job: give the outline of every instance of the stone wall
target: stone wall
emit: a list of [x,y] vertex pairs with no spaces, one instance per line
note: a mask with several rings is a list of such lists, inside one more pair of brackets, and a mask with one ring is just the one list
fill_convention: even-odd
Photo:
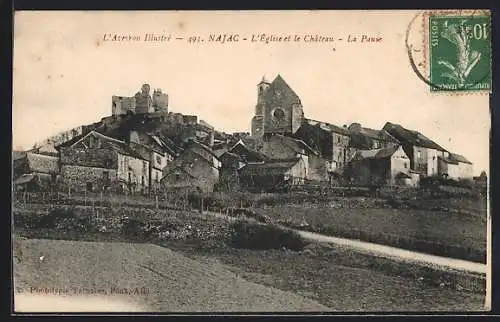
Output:
[[253,117],[251,123],[251,134],[253,137],[260,138],[263,136],[264,132],[264,119],[262,115],[257,115]]
[[118,180],[125,183],[129,185],[128,189],[136,191],[146,190],[149,189],[149,162],[145,160],[137,159],[133,157],[126,155],[118,154],[118,169],[117,174]]
[[167,112],[168,110],[168,95],[164,93],[161,92],[161,90],[155,90],[152,97],[152,104],[156,111],[162,111]]
[[396,184],[396,178],[399,173],[404,173],[410,175],[410,161],[408,157],[401,147],[391,156],[391,160],[390,171],[391,171],[389,181],[390,184]]
[[[297,152],[291,147],[284,142],[289,139],[275,136],[271,136],[271,137],[264,141],[260,150],[259,151],[271,159],[289,159],[297,157]],[[292,141],[291,144],[295,144]]]
[[134,113],[135,113],[136,104],[135,97],[113,96],[112,97],[112,115],[120,115],[127,114],[127,112]]
[[114,169],[108,169],[102,168],[71,165],[63,165],[61,168],[61,188],[65,191],[72,190],[70,191],[78,193],[92,190],[90,191],[96,192],[103,191],[105,187],[109,187],[108,189],[112,191],[119,191],[119,183],[117,180],[117,171]]
[[350,149],[348,148],[349,144],[349,137],[347,136],[332,132],[332,151],[331,160],[337,162],[337,167],[341,172],[350,160]]
[[[302,122],[302,118],[298,116],[302,115],[302,107],[297,97],[287,86],[284,82],[273,82],[264,95],[265,104],[264,113],[264,133],[274,133],[293,134],[301,124],[296,122],[299,118]],[[275,112],[278,108],[284,111],[283,119],[279,119],[274,116]]]
[[308,157],[308,165],[307,178],[308,180],[317,181],[328,181],[327,166],[326,162],[328,161],[324,159],[324,158],[313,155],[312,155]]
[[109,149],[93,148],[62,148],[60,152],[60,160],[61,164],[66,165],[76,165],[81,166],[114,169],[118,169],[117,158],[117,153],[114,151]]

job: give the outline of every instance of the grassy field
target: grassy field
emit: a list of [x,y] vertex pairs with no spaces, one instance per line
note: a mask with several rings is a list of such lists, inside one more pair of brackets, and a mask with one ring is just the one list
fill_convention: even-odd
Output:
[[[339,247],[329,247],[310,244],[303,251],[238,249],[229,246],[222,238],[228,226],[226,221],[202,215],[198,212],[157,210],[130,207],[118,209],[83,207],[58,207],[70,211],[80,218],[98,218],[102,220],[89,226],[83,231],[65,229],[73,226],[45,228],[41,227],[33,228],[32,224],[49,215],[55,209],[33,204],[14,208],[15,233],[31,239],[35,238],[83,241],[131,242],[130,238],[122,234],[114,226],[116,217],[126,216],[147,222],[160,220],[164,223],[173,223],[174,230],[185,231],[189,225],[189,234],[181,233],[179,238],[165,240],[154,235],[146,236],[134,240],[157,244],[176,251],[197,261],[224,264],[226,268],[246,280],[285,291],[289,291],[301,295],[328,307],[333,310],[370,311],[473,310],[482,310],[484,297],[484,278],[448,272],[436,271],[429,268],[375,257],[367,254],[361,254]],[[90,229],[100,223],[105,223],[108,227],[106,233]],[[399,227],[408,221],[386,220]],[[139,251],[134,251],[135,256],[141,256]],[[202,233],[192,234],[200,229]],[[331,209],[336,211],[349,209]],[[372,222],[379,223],[372,217]],[[372,215],[384,216],[380,213]]]
[[[135,310],[215,310],[219,309],[262,310],[270,309],[285,310],[374,311],[430,311],[483,310],[484,292],[467,290],[468,285],[452,275],[442,274],[439,278],[429,283],[431,272],[414,267],[398,266],[389,261],[380,261],[365,255],[360,255],[338,247],[310,245],[301,253],[287,250],[270,250],[262,251],[232,248],[215,240],[206,241],[182,240],[159,242],[161,246],[172,249],[175,253],[139,243],[130,244],[109,235],[88,234],[71,237],[91,241],[99,240],[99,243],[29,239],[16,244],[23,249],[21,261],[15,265],[15,286],[22,289],[32,287],[60,287],[67,286],[108,289],[114,286],[130,289],[141,287],[149,288],[149,294],[137,297],[113,297],[114,302],[123,299]],[[45,231],[45,237],[65,238],[64,234]],[[39,261],[40,255],[46,255],[44,263]],[[255,284],[267,287],[257,289]],[[268,297],[279,296],[280,300]]]
[[416,311],[421,311],[482,310],[484,306],[484,293],[467,291],[457,282],[450,288],[450,276],[441,275],[439,285],[434,285],[438,280],[427,284],[423,277],[428,278],[429,274],[416,267],[400,266],[393,262],[363,256],[338,247],[311,245],[303,252],[273,250],[261,251],[229,248],[223,245],[203,245],[191,246],[184,243],[174,242],[167,246],[193,258],[206,259],[230,265],[233,271],[251,281],[285,290],[292,291],[315,300],[335,311]]
[[[22,248],[23,257],[14,265],[14,286],[20,297],[15,296],[17,310],[29,310],[29,301],[40,297],[47,306],[42,311],[65,310],[69,304],[85,311],[103,311],[103,305],[107,304],[109,310],[124,311],[175,312],[303,311],[324,311],[329,309],[315,301],[296,294],[245,280],[221,265],[213,262],[194,260],[162,247],[149,244],[113,243],[32,239],[16,240],[18,247]],[[56,290],[59,296],[44,294],[48,288],[50,294]],[[93,306],[100,301],[101,305]]]
[[296,206],[283,206],[255,208],[256,213],[267,215],[273,220],[283,225],[339,237],[352,238],[439,255],[481,262],[485,262],[486,244],[486,216],[480,213],[467,214],[451,212],[410,209],[373,208],[343,208],[315,207],[295,205]]

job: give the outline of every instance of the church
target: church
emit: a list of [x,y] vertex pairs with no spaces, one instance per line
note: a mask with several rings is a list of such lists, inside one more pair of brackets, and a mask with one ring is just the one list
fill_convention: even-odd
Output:
[[279,74],[270,84],[263,76],[262,80],[257,86],[258,93],[257,102],[255,109],[255,115],[252,120],[251,132],[253,137],[267,137],[272,134],[293,135],[301,125],[304,115],[302,105],[299,97],[284,80]]
[[287,161],[300,158],[307,169],[300,173],[304,180],[321,181],[331,181],[334,176],[340,177],[343,169],[354,152],[349,150],[349,133],[348,129],[324,122],[320,122],[305,118],[302,103],[299,97],[279,74],[271,83],[264,78],[257,85],[257,102],[254,115],[251,122],[251,136],[258,142],[256,148],[273,160]]

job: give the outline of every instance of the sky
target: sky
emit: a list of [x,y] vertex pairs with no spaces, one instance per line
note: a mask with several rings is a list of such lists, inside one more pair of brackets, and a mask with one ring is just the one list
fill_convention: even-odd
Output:
[[[419,11],[361,11],[215,12],[121,12],[103,11],[15,12],[14,23],[13,127],[13,147],[25,149],[53,134],[84,124],[95,122],[111,114],[111,95],[134,96],[144,82],[169,94],[169,111],[195,115],[224,132],[249,131],[257,97],[257,85],[263,76],[272,81],[279,73],[300,97],[306,117],[342,126],[356,121],[366,127],[380,129],[388,121],[419,131],[452,152],[462,154],[473,162],[475,175],[489,168],[489,142],[490,120],[488,95],[474,94],[466,95],[431,93],[427,84],[420,80],[410,66],[405,44],[405,31],[412,25],[410,40],[425,50],[426,38],[421,19],[409,24]],[[262,34],[281,36],[301,36],[301,41],[263,43],[249,41]],[[239,34],[239,42],[214,43],[208,41],[210,34]],[[104,34],[140,37],[140,41],[104,41]],[[333,43],[303,41],[306,35],[319,35],[338,39]],[[167,42],[143,42],[146,33],[173,37]],[[375,43],[360,42],[362,35],[382,40]],[[188,43],[189,36],[206,41]],[[357,42],[346,42],[356,36]]]

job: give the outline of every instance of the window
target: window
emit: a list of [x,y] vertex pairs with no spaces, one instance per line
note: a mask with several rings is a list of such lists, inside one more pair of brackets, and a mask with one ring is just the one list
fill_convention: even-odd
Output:
[[141,185],[144,186],[145,184],[145,180],[143,175],[141,178]]
[[159,176],[157,171],[155,174],[155,180],[158,184],[159,180]]
[[143,173],[146,173],[148,168],[147,162],[145,161],[143,161]]
[[109,173],[108,171],[104,171],[103,174],[103,179],[104,181],[108,181],[109,179]]
[[161,165],[162,161],[161,163],[161,156],[156,156],[156,159],[157,163]]
[[276,119],[280,120],[284,119],[285,115],[285,112],[280,108],[276,108],[273,113],[273,115]]
[[131,174],[129,171],[128,176],[128,182],[130,185],[131,181]]
[[405,170],[407,167],[407,163],[405,161],[404,166]]
[[339,143],[340,145],[341,139],[339,135],[337,138],[337,143]]
[[92,192],[93,190],[93,183],[91,182],[87,182],[86,184],[86,188],[87,192]]
[[417,158],[419,158],[420,160],[421,156],[421,151],[417,151]]

